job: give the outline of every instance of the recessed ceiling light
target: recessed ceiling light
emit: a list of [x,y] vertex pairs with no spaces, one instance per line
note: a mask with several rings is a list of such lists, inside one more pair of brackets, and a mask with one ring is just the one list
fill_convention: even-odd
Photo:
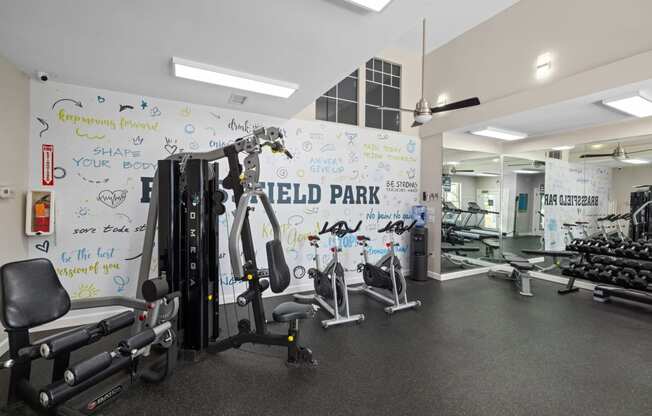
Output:
[[346,0],[348,2],[359,6],[372,11],[379,12],[383,10],[392,0]]
[[173,57],[172,59],[173,67],[173,74],[178,77],[222,86],[285,98],[289,97],[298,89],[298,85],[241,72]]
[[536,78],[540,80],[544,79],[550,76],[552,72],[552,54],[548,52],[542,54],[537,57],[536,68]]
[[635,165],[648,164],[650,163],[650,161],[639,159],[622,159],[622,162]]
[[633,116],[641,118],[645,117],[652,116],[652,102],[638,94],[635,95],[616,99],[604,100],[603,104],[617,110]]
[[571,150],[575,148],[575,146],[573,145],[563,145],[565,146],[560,146],[552,147],[552,150],[558,151]]
[[492,127],[486,127],[488,128],[472,131],[470,132],[471,134],[481,136],[494,138],[498,139],[511,141],[523,139],[527,137],[527,134],[500,129]]
[[521,174],[534,174],[543,173],[542,171],[538,170],[525,169],[521,169],[519,170],[514,170],[514,173]]
[[590,146],[592,147],[590,148],[595,149],[600,149],[604,147],[606,145],[602,144],[595,144]]

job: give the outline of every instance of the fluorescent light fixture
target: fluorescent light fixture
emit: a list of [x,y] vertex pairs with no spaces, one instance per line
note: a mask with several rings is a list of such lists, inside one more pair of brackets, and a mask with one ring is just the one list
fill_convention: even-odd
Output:
[[519,170],[514,170],[514,173],[521,174],[534,174],[543,173],[542,171],[538,170],[525,169],[521,169]]
[[553,58],[551,53],[547,52],[542,54],[537,57],[536,66],[536,78],[540,80],[544,79],[550,76],[552,72],[552,62]]
[[622,162],[635,165],[649,164],[650,162],[650,161],[639,159],[622,159]]
[[500,158],[496,158],[492,159],[492,162],[496,163],[500,162]]
[[456,161],[449,161],[444,163],[445,165],[456,166],[460,164],[460,162]]
[[284,98],[290,97],[299,87],[298,85],[241,72],[174,57],[172,58],[173,70],[173,74],[178,77],[237,89]]
[[600,149],[604,147],[606,145],[602,144],[595,144],[590,146],[592,147],[590,148],[595,149]]
[[562,145],[564,146],[560,146],[552,147],[552,150],[558,151],[571,150],[575,148],[575,146],[573,145]]
[[482,129],[469,132],[474,135],[494,138],[504,140],[510,141],[523,139],[527,137],[527,134],[523,133],[515,132],[492,127],[487,127],[484,129]]
[[482,177],[499,177],[500,175],[495,173],[483,172],[479,173],[476,173],[475,176]]
[[633,116],[641,118],[645,117],[652,116],[652,101],[649,100],[643,97],[639,94],[635,95],[616,99],[603,100],[603,104],[617,110]]
[[345,0],[351,3],[357,5],[361,7],[375,12],[379,12],[383,10],[392,0]]

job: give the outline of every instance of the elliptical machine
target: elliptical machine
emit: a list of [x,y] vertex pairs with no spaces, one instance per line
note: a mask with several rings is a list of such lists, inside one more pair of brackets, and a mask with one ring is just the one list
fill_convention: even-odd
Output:
[[302,303],[317,303],[333,317],[320,322],[324,328],[341,324],[353,322],[360,323],[365,319],[363,314],[350,315],[348,292],[344,274],[344,268],[339,260],[339,254],[342,250],[341,241],[346,235],[356,233],[360,228],[363,221],[359,221],[355,229],[351,229],[345,221],[339,221],[329,227],[327,221],[318,235],[330,234],[337,239],[335,243],[330,249],[333,257],[322,272],[320,267],[319,256],[319,236],[311,235],[307,237],[311,246],[315,249],[314,261],[316,266],[308,271],[309,277],[313,279],[315,291],[314,295],[293,295],[296,301]]
[[[389,315],[397,311],[406,309],[417,308],[421,306],[421,301],[408,301],[406,291],[406,281],[403,275],[400,260],[396,255],[395,248],[400,245],[394,241],[394,235],[401,235],[414,227],[416,220],[410,226],[406,227],[403,220],[394,222],[390,222],[377,232],[382,233],[388,233],[390,241],[386,245],[388,252],[375,264],[369,263],[368,254],[368,244],[369,238],[363,235],[358,235],[357,240],[362,249],[363,263],[358,264],[358,272],[362,272],[364,281],[363,286],[352,287],[347,290],[357,293],[363,293],[378,301],[387,305],[384,309]],[[391,299],[380,291],[391,291]]]

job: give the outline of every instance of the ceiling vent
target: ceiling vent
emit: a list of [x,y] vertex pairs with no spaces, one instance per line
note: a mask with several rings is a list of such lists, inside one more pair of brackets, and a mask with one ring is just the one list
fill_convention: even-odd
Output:
[[549,152],[548,153],[548,158],[552,159],[556,159],[561,160],[562,156],[562,152],[560,151],[551,151]]
[[229,98],[228,103],[231,104],[243,105],[247,99],[247,97],[242,95],[232,94],[231,94]]

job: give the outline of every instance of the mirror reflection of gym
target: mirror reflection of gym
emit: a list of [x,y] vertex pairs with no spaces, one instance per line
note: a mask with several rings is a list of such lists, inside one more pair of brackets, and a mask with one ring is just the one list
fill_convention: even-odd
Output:
[[448,273],[479,268],[501,261],[500,250],[500,205],[501,173],[500,156],[495,154],[451,149],[444,149],[444,162],[442,180],[442,205],[443,210],[442,221],[442,273]]

